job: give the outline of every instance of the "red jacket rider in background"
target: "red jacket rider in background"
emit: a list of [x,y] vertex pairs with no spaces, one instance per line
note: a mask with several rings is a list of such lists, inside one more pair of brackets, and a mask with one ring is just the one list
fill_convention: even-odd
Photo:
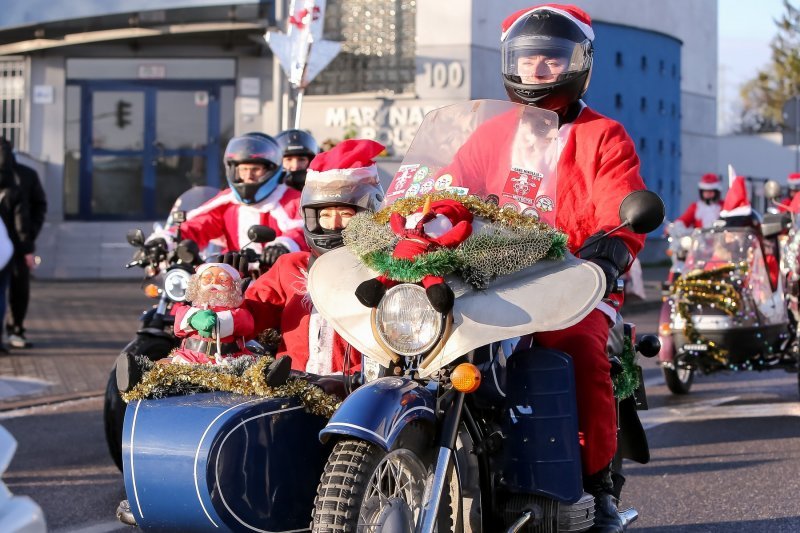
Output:
[[675,220],[676,225],[678,223],[682,224],[684,228],[708,228],[718,219],[722,206],[721,196],[722,184],[719,175],[708,173],[702,176],[698,184],[699,194],[700,198],[696,201],[688,206],[685,212]]
[[[556,226],[568,235],[570,251],[574,252],[591,236],[619,225],[618,210],[622,199],[632,191],[645,189],[634,144],[622,125],[588,108],[581,99],[588,86],[592,63],[594,34],[589,16],[574,6],[544,5],[515,12],[502,23],[501,45],[503,81],[510,99],[515,102],[555,111],[559,118],[558,134],[560,151],[556,187]],[[595,496],[595,528],[600,531],[622,531],[622,523],[616,509],[610,463],[616,451],[616,408],[606,347],[609,331],[609,316],[616,316],[616,310],[604,303],[605,310],[595,309],[579,323],[564,330],[534,334],[534,341],[539,345],[564,351],[572,356],[575,368],[579,426],[584,438],[582,457],[585,490]],[[511,175],[507,158],[516,128],[502,116],[474,132],[472,140],[462,147],[451,169],[454,177],[480,172],[495,184],[487,186],[487,190],[502,191]],[[610,238],[596,239],[580,256],[597,264],[605,273],[608,292],[643,246],[644,237],[623,229]]]
[[373,158],[384,150],[384,146],[371,140],[348,140],[315,157],[308,170],[301,200],[305,239],[312,252],[297,252],[281,256],[272,268],[250,285],[245,294],[245,303],[253,315],[257,333],[269,327],[278,329],[283,336],[277,354],[290,356],[293,370],[323,375],[355,371],[361,367],[361,355],[340,337],[317,312],[307,290],[307,275],[313,259],[324,253],[343,245],[341,231],[356,213],[365,210],[376,211],[383,197],[383,193]]
[[[266,267],[272,265],[279,256],[283,254],[307,249],[303,236],[302,223],[299,217],[299,202],[300,192],[280,182],[285,172],[281,165],[282,153],[275,140],[265,134],[248,134],[230,140],[226,148],[224,161],[229,188],[187,214],[187,221],[180,225],[181,238],[194,240],[202,250],[212,240],[221,239],[225,242],[224,251],[237,251],[250,241],[246,234],[251,225],[265,225],[275,230],[277,238],[267,245],[253,243],[246,246],[261,254]],[[174,237],[174,229],[165,236]],[[164,237],[163,233],[149,237]]]

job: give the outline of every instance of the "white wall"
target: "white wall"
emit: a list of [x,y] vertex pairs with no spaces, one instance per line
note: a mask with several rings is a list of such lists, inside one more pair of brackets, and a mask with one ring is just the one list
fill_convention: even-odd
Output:
[[726,135],[719,138],[719,148],[718,159],[714,171],[727,177],[727,165],[732,164],[737,174],[755,177],[761,177],[774,179],[785,185],[788,174],[794,172],[799,172],[796,147],[782,147],[782,137],[780,133],[769,133],[757,135]]

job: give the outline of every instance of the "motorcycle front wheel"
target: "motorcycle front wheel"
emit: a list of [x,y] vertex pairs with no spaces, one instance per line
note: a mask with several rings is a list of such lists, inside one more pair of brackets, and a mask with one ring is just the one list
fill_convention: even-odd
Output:
[[684,395],[689,393],[693,382],[694,370],[690,368],[684,367],[669,368],[665,366],[662,368],[665,381],[669,389],[673,394],[680,395]]
[[[328,460],[318,488],[312,524],[312,532],[359,532],[400,531],[413,532],[424,501],[425,481],[429,472],[430,461],[423,461],[418,452],[407,448],[398,448],[388,452],[372,443],[356,439],[346,439],[336,444]],[[437,520],[437,532],[453,531],[452,513],[440,510]],[[443,503],[443,508],[452,510],[448,491]]]

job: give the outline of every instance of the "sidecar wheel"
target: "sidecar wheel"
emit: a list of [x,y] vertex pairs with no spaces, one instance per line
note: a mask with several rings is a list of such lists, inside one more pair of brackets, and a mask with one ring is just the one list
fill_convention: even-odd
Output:
[[[105,393],[103,417],[106,442],[112,459],[121,472],[123,468],[122,459],[122,437],[125,413],[127,405],[121,398],[116,379],[116,365],[111,369]],[[173,347],[169,342],[161,338],[139,335],[122,351],[132,353],[145,354],[152,360],[156,360],[166,356]]]
[[689,393],[693,382],[694,370],[689,368],[678,368],[674,369],[666,367],[662,367],[663,372],[666,384],[671,392],[677,395],[684,395]]
[[[420,458],[421,454],[406,448],[397,448],[387,453],[375,444],[359,440],[349,439],[337,443],[328,460],[318,488],[312,522],[312,532],[354,532],[381,531],[384,527],[389,531],[413,531],[422,506],[426,479],[431,461],[425,462]],[[452,502],[449,491],[442,504],[452,512],[439,512],[437,532],[453,531]]]

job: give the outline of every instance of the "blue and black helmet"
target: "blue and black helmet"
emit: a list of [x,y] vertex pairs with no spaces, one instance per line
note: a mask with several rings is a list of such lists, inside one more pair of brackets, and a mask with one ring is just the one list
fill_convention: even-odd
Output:
[[[265,134],[256,135],[249,134],[232,138],[227,145],[224,156],[224,162],[227,180],[238,200],[246,204],[256,203],[263,200],[276,189],[284,173],[282,165],[282,153],[280,147],[274,139]],[[256,183],[245,183],[238,177],[237,166],[242,163],[261,164],[266,167],[266,172]]]

